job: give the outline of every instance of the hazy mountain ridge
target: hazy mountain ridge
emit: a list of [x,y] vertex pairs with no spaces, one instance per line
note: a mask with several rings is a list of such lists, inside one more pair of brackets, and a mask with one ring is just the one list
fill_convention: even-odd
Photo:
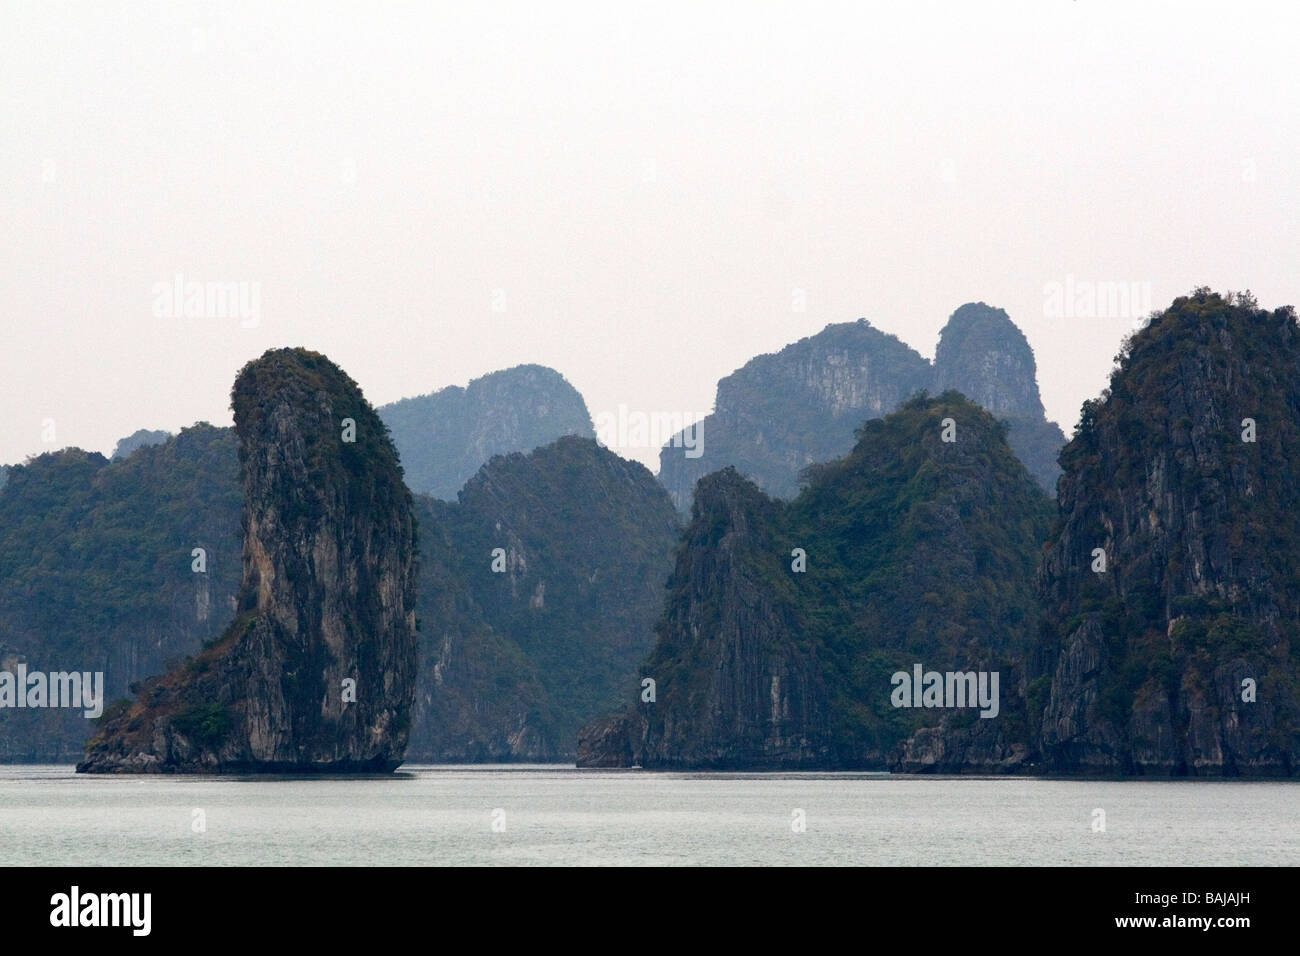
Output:
[[171,437],[171,433],[164,430],[140,429],[118,441],[109,460],[118,460],[127,457],[138,448],[153,445],[161,444]]
[[703,452],[693,459],[681,439],[661,451],[659,477],[681,512],[689,513],[696,480],[729,465],[752,479],[767,493],[788,499],[798,493],[798,475],[804,467],[842,455],[852,443],[853,430],[866,418],[881,416],[930,382],[929,363],[906,344],[861,319],[855,322],[834,324],[775,353],[758,356],[718,382],[715,410],[702,421]]
[[426,395],[399,400],[378,409],[398,449],[408,485],[413,492],[430,494],[451,501],[462,486],[493,455],[532,450],[567,434],[594,437],[593,423],[583,398],[558,371],[539,365],[527,364],[492,372],[472,380],[465,388],[450,386]]
[[1023,332],[1013,323],[1005,311],[980,302],[963,305],[953,313],[941,333],[934,363],[934,393],[954,389],[1008,423],[1008,440],[1014,452],[1048,494],[1055,495],[1060,471],[1057,457],[1066,440],[1059,425],[1046,419],[1037,383],[1037,369],[1033,352]]
[[1010,423],[1011,446],[1043,487],[1053,495],[1059,470],[1054,458],[1066,439],[1059,427],[1045,419],[1037,385],[1035,360],[1026,338],[1003,311],[980,303],[967,303],[954,312],[942,332],[933,365],[900,339],[873,328],[866,319],[832,325],[775,353],[758,356],[719,382],[714,412],[703,420],[703,454],[689,458],[680,438],[660,451],[660,478],[683,513],[688,513],[695,482],[707,473],[731,465],[769,494],[790,500],[798,493],[800,472],[807,466],[846,455],[854,445],[854,430],[866,419],[882,417],[918,391],[958,390]]

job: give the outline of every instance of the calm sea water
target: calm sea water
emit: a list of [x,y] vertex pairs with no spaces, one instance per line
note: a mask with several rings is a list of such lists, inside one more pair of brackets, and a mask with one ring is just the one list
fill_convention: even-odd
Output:
[[[1300,784],[1283,782],[1091,782],[994,778],[945,778],[864,774],[710,774],[589,771],[553,766],[406,766],[394,776],[340,779],[119,776],[77,776],[69,766],[0,766],[0,864],[131,865],[311,864],[316,865],[440,864],[902,864],[1187,865],[1300,864]],[[1105,810],[1105,832],[1092,830],[1096,809]],[[794,832],[795,810],[803,810],[806,831]],[[205,832],[195,832],[196,811],[201,809]]]

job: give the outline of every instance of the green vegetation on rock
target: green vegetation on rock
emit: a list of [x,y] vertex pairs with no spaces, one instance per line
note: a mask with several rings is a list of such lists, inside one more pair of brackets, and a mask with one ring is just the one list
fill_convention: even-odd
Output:
[[[928,670],[1000,670],[1001,717],[986,728],[953,714],[940,732],[946,751],[935,766],[1000,770],[1015,768],[1029,750],[1023,701],[1025,668],[1038,625],[1033,580],[1038,547],[1050,522],[1050,502],[1007,446],[1004,426],[960,395],[950,391],[938,397],[916,396],[891,414],[861,426],[857,444],[846,457],[808,469],[806,489],[790,504],[772,500],[730,468],[705,478],[697,489],[693,518],[680,548],[656,647],[641,670],[659,683],[655,704],[635,703],[625,715],[626,733],[599,721],[584,731],[579,760],[589,764],[617,763],[594,742],[600,740],[648,766],[885,768],[930,759],[906,746],[919,729],[940,725],[943,711],[893,708],[890,676],[920,663]],[[807,571],[793,570],[795,548],[806,554]],[[950,418],[956,441],[941,437]]]
[[[669,498],[644,466],[624,460],[591,440],[570,436],[531,452],[492,458],[463,488],[455,505],[427,498],[421,502],[422,558],[420,618],[427,658],[421,671],[435,677],[423,685],[412,759],[560,759],[574,755],[578,727],[618,702],[651,643],[679,526]],[[493,571],[493,550],[503,553]]]
[[[1182,774],[1285,774],[1300,771],[1300,477],[1292,464],[1300,439],[1300,334],[1293,309],[1261,310],[1248,294],[1224,296],[1203,288],[1179,299],[1122,344],[1108,390],[1083,406],[1079,428],[1062,453],[1061,514],[1043,560],[1044,603],[1049,622],[1043,676],[1052,678],[1041,726],[1044,756],[1050,767],[1074,772]],[[1093,571],[1097,548],[1106,554],[1106,572]],[[1246,700],[1245,681],[1254,682],[1255,700]]]

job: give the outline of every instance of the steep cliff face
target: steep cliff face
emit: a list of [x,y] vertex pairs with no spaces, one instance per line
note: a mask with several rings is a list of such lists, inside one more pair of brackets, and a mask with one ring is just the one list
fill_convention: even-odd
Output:
[[242,370],[231,393],[243,483],[243,565],[236,618],[220,639],[182,667],[145,684],[135,702],[105,715],[103,729],[88,744],[82,772],[389,771],[401,763],[408,738],[416,675],[415,590],[415,527],[411,501],[386,430],[355,384],[325,357],[300,349],[271,350]]
[[798,475],[805,466],[840,456],[852,448],[854,429],[866,418],[880,417],[931,382],[930,364],[906,344],[861,320],[835,324],[774,354],[759,356],[719,382],[714,412],[702,420],[702,455],[686,457],[695,453],[680,437],[661,450],[659,477],[681,512],[689,513],[696,480],[705,475],[731,465],[771,496],[791,499],[798,491]]
[[421,503],[423,597],[420,606],[424,658],[410,759],[439,760],[558,760],[574,756],[577,727],[616,704],[653,640],[653,631],[680,526],[668,497],[648,470],[586,439],[569,436],[530,453],[495,457],[466,484],[454,505],[427,499]]
[[1078,432],[1063,452],[1059,523],[1044,558],[1041,584],[1057,652],[1048,656],[1035,683],[1046,691],[1041,733],[1044,756],[1052,768],[1076,772],[1214,775],[1283,775],[1300,770],[1300,552],[1300,480],[1291,461],[1300,443],[1300,339],[1293,310],[1261,311],[1246,297],[1224,298],[1203,289],[1177,301],[1126,344],[1106,395],[1085,405]]
[[[636,696],[623,712],[592,723],[579,736],[579,763],[590,766],[879,768],[1002,771],[1018,768],[1030,752],[1024,699],[1026,663],[1037,620],[1033,584],[1037,545],[1046,531],[1050,503],[1007,447],[1003,426],[954,391],[938,398],[913,398],[895,413],[864,425],[849,456],[811,469],[806,488],[793,503],[774,502],[730,468],[700,481],[691,524],[679,552],[655,649],[643,665],[641,677],[655,680],[655,701]],[[891,677],[919,665],[926,671],[999,672],[997,717],[894,706]]]
[[1027,340],[1002,310],[971,302],[956,310],[942,333],[933,366],[906,344],[871,327],[866,321],[833,325],[774,354],[759,356],[719,382],[714,413],[705,418],[698,435],[704,452],[700,455],[679,435],[661,450],[659,477],[681,512],[689,513],[695,482],[704,475],[731,465],[773,497],[792,499],[798,492],[802,469],[847,454],[854,445],[854,431],[863,420],[882,417],[918,391],[958,391],[1008,423],[1008,437],[1013,450],[1044,489],[1054,495],[1059,469],[1055,459],[1065,439],[1058,426],[1046,420],[1037,387],[1035,359]]
[[[638,763],[648,767],[789,768],[824,765],[828,757],[826,693],[815,649],[799,647],[798,591],[783,570],[785,509],[730,468],[708,476],[699,484],[692,520],[668,586],[670,598],[659,626],[659,640],[635,683],[642,693],[628,710],[584,729],[579,738],[579,763],[588,766],[614,766]],[[640,684],[645,678],[654,681],[654,703],[647,700],[651,685]]]
[[595,437],[590,415],[580,394],[556,371],[539,365],[524,365],[491,373],[470,382],[466,388],[449,387],[428,395],[404,399],[378,409],[399,452],[408,486],[416,493],[426,493],[445,500],[453,500],[461,487],[493,455],[527,452],[567,434]]
[[1046,421],[1036,379],[1036,363],[1029,342],[1004,311],[981,303],[967,303],[955,311],[941,333],[934,364],[934,391],[956,390],[1008,423],[1008,440],[1013,450],[1043,488],[1054,495],[1060,471],[1056,458],[1066,439],[1057,424]]
[[[33,671],[103,672],[107,700],[125,697],[132,682],[158,672],[222,633],[235,612],[240,573],[239,531],[240,500],[236,444],[233,431],[199,423],[162,444],[141,448],[125,459],[108,462],[101,455],[70,449],[43,455],[13,469],[13,481],[0,496],[0,664],[0,669],[12,672],[20,661]],[[6,709],[0,721],[0,760],[76,761],[94,725],[78,709]]]

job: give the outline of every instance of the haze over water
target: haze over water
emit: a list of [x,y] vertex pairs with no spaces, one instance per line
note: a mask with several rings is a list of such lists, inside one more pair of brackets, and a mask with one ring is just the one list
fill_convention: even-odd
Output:
[[[875,864],[886,865],[1294,865],[1300,862],[1296,784],[1283,781],[1075,781],[1020,778],[953,778],[844,773],[720,774],[581,771],[562,766],[405,766],[394,776],[358,778],[258,778],[171,776],[76,776],[70,766],[11,765],[0,767],[0,862],[6,865],[529,865],[749,865]],[[1106,832],[1093,832],[1094,810],[1105,810]],[[792,831],[795,809],[805,811],[806,832]],[[494,810],[504,810],[505,832],[493,832]],[[194,832],[195,810],[201,810],[206,832]]]

